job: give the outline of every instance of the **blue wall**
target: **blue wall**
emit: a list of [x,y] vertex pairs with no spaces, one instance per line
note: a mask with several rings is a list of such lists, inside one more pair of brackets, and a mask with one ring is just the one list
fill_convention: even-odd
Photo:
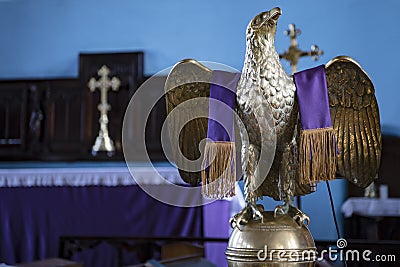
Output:
[[[223,0],[216,1],[210,0],[171,0],[167,1],[145,0],[0,0],[0,78],[51,77],[72,77],[78,74],[78,52],[145,50],[145,70],[147,74],[152,74],[173,64],[183,58],[191,57],[200,60],[217,61],[241,69],[244,56],[245,46],[244,32],[249,21],[255,14],[278,5],[284,10],[279,22],[276,45],[279,52],[283,52],[290,42],[283,32],[289,23],[295,22],[303,32],[299,39],[299,44],[302,49],[307,49],[316,42],[326,53],[319,62],[325,63],[335,56],[343,54],[350,55],[360,62],[372,79],[375,84],[380,105],[382,122],[385,128],[393,128],[400,133],[400,120],[396,119],[400,111],[400,92],[397,88],[397,65],[400,61],[400,55],[397,51],[397,45],[400,41],[400,18],[397,13],[400,8],[400,2],[395,0],[382,1],[378,5],[375,1],[351,0],[324,1],[314,0],[293,1]],[[316,65],[311,59],[303,59],[299,65],[299,70]]]
[[[320,62],[325,63],[335,56],[345,54],[357,59],[369,74],[375,84],[381,111],[381,119],[384,129],[390,129],[396,133],[400,134],[400,121],[397,117],[400,113],[397,65],[400,61],[400,55],[397,48],[400,41],[399,18],[400,1],[394,0],[381,1],[378,6],[377,1],[353,0],[321,1],[317,0],[290,1],[228,0],[172,0],[167,1],[139,0],[0,0],[0,78],[76,77],[78,70],[78,52],[94,52],[140,50],[145,52],[145,74],[152,74],[172,65],[181,59],[190,57],[195,59],[220,62],[241,70],[245,49],[245,30],[248,23],[255,14],[278,5],[283,11],[278,27],[276,45],[279,52],[283,52],[289,45],[289,40],[283,33],[289,23],[295,22],[303,32],[299,39],[299,44],[302,49],[307,49],[316,42],[325,53],[322,59],[317,63],[308,58],[300,60],[299,69],[315,66]],[[330,213],[325,186],[321,183],[319,192],[304,198],[304,209],[312,216],[311,229],[317,238],[335,238],[333,223]],[[343,182],[338,180],[334,185],[338,210],[344,197]]]

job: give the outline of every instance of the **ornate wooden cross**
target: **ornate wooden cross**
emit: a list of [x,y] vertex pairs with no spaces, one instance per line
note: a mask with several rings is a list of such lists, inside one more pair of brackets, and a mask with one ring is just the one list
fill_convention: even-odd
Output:
[[319,59],[319,56],[323,54],[323,51],[318,49],[320,48],[316,45],[312,45],[311,47],[311,51],[303,51],[298,48],[297,39],[296,37],[301,34],[301,30],[296,28],[295,24],[289,24],[289,29],[285,31],[285,34],[289,36],[290,38],[290,46],[288,50],[278,56],[289,61],[292,68],[292,74],[296,72],[297,72],[297,66],[299,58],[305,56],[312,56],[315,61]]
[[98,105],[98,109],[100,112],[100,120],[99,118],[100,127],[98,135],[94,144],[92,148],[92,154],[95,155],[100,151],[106,151],[109,156],[111,156],[115,150],[113,142],[109,136],[108,129],[108,119],[107,112],[112,108],[108,103],[108,99],[107,94],[110,88],[114,91],[118,91],[121,81],[116,77],[114,77],[110,80],[108,76],[110,74],[110,70],[105,64],[97,71],[100,78],[97,82],[93,76],[89,81],[88,86],[91,92],[93,92],[98,88],[101,94],[100,100],[100,104]]

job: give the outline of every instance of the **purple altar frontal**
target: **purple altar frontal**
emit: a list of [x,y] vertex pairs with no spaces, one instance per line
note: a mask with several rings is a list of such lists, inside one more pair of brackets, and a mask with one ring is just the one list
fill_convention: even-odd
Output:
[[[218,237],[227,238],[229,234],[228,222],[232,212],[232,200],[217,201],[203,206],[193,207],[177,207],[163,203],[146,194],[133,180],[125,164],[124,162],[109,164],[96,163],[80,164],[61,163],[47,164],[32,163],[24,165],[0,163],[0,263],[13,264],[57,257],[59,246],[59,236],[97,236],[138,237],[142,236],[209,237]],[[73,254],[71,259],[82,263],[86,266],[118,266],[121,256],[114,245],[106,243],[102,243],[96,246]],[[141,174],[139,178],[149,187],[153,187],[162,194],[168,194],[171,183],[182,183],[176,168],[168,164],[155,165],[157,172],[169,182],[154,184],[146,165],[138,165],[134,175]],[[205,247],[206,258],[218,266],[227,266],[224,253],[227,244],[208,243]],[[141,256],[131,252],[122,254],[122,260],[125,265],[138,262]],[[189,195],[184,192],[176,196],[177,200],[188,201],[188,199],[198,200],[199,196]]]

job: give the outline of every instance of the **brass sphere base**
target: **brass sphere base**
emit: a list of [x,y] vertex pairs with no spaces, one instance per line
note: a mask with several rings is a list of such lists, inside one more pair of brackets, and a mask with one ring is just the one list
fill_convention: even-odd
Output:
[[314,241],[307,227],[303,224],[299,225],[293,218],[288,215],[279,215],[275,218],[273,212],[263,212],[263,220],[252,220],[246,225],[240,226],[240,230],[236,227],[231,234],[226,252],[226,255],[229,267],[259,267],[263,266],[308,267],[314,266],[316,258],[316,250]]

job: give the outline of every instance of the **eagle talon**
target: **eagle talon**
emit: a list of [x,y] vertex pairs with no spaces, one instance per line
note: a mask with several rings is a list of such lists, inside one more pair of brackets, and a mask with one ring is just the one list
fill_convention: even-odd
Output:
[[[296,91],[298,92],[292,75],[287,74],[279,60],[274,43],[278,18],[282,11],[276,8],[272,10],[261,13],[254,18],[246,29],[246,51],[242,74],[236,86],[236,78],[231,80],[236,87],[236,98],[234,102],[237,119],[242,143],[241,154],[246,207],[231,219],[231,226],[239,228],[253,219],[263,219],[261,211],[256,207],[255,202],[259,197],[266,196],[285,201],[283,205],[275,207],[274,216],[290,216],[301,226],[310,224],[309,216],[290,205],[295,196],[308,194],[314,191],[315,185],[301,183],[302,179],[318,180],[335,177],[335,166],[339,167],[336,173],[363,188],[377,178],[382,147],[382,140],[378,105],[375,95],[375,88],[368,75],[354,59],[346,56],[339,56],[328,62],[325,67],[325,76],[323,86],[328,88],[327,93],[330,111],[338,115],[331,118],[333,131],[327,128],[323,138],[315,138],[316,143],[311,147],[320,147],[324,154],[321,159],[315,154],[312,160],[299,143],[301,122],[299,114],[299,101]],[[182,178],[187,182],[196,185],[203,180],[202,175],[183,170],[182,158],[198,159],[201,153],[196,149],[207,136],[207,127],[209,120],[205,118],[189,124],[182,128],[180,122],[187,118],[187,108],[174,109],[187,100],[195,100],[197,104],[191,110],[196,117],[201,117],[208,112],[208,102],[200,101],[199,96],[210,96],[210,82],[198,82],[212,80],[212,70],[193,60],[187,59],[178,63],[171,69],[165,84],[167,111],[169,115],[169,137],[186,136],[179,139],[179,149],[173,149],[173,153]],[[312,166],[311,174],[315,177],[303,177],[299,161],[303,158],[308,162],[306,166]],[[313,170],[320,169],[314,163],[323,168],[329,164],[325,175]],[[221,160],[222,167],[226,165],[225,152]],[[341,155],[335,164],[336,153],[340,150]],[[261,166],[268,167],[269,172],[265,174]],[[217,189],[222,191],[225,186],[220,184]],[[273,149],[274,153],[261,153],[269,150]],[[315,105],[309,102],[305,105]]]
[[277,217],[279,215],[283,215],[288,214],[289,208],[289,204],[285,203],[284,205],[279,205],[275,207],[274,212],[274,217]]
[[294,220],[301,226],[301,225],[308,226],[310,222],[310,218],[303,212],[294,206],[291,205],[289,209],[289,213]]
[[236,214],[234,217],[230,218],[229,223],[232,229],[236,228],[237,227],[240,231],[241,229],[239,227],[238,223],[237,225],[237,221]]
[[249,205],[252,211],[253,215],[253,219],[256,220],[260,219],[263,220],[263,216],[262,213],[264,210],[264,209],[262,205],[256,205],[255,203],[251,202],[250,201]]
[[241,230],[240,225],[244,225],[247,224],[251,217],[251,209],[248,207],[250,206],[247,206],[235,215],[230,219],[230,225],[232,229],[237,228],[239,229],[237,230]]
[[260,219],[263,220],[263,216],[262,213],[264,209],[262,205],[257,205],[251,202],[247,204],[245,208],[235,215],[230,219],[230,225],[232,229],[237,228],[241,230],[240,226],[246,224],[251,220],[249,219],[258,220]]

